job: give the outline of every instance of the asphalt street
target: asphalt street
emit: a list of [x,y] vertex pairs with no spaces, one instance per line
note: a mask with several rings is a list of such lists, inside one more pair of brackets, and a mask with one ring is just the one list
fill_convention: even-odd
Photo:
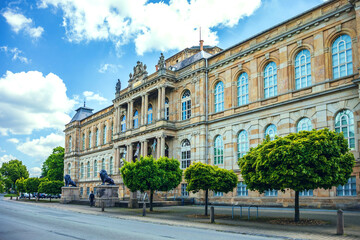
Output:
[[227,239],[242,239],[257,240],[270,239],[270,236],[256,236],[210,230],[197,228],[174,226],[130,220],[119,219],[106,216],[100,216],[74,212],[51,208],[46,208],[38,206],[33,206],[12,201],[4,201],[0,196],[0,240],[34,239],[39,240],[75,239],[79,240],[102,239],[154,239],[158,240],[163,239],[189,239],[193,240],[200,239],[212,240]]

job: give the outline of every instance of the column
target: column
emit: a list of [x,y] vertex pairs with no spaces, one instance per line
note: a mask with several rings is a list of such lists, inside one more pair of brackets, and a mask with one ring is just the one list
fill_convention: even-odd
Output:
[[130,103],[130,108],[129,106],[130,111],[129,114],[129,129],[132,129],[133,127],[133,100],[131,100]]
[[144,143],[142,140],[140,143],[140,156],[144,156],[144,151],[143,153],[144,147]]
[[113,123],[114,121],[114,126],[115,132],[119,132],[117,131],[118,129],[117,128],[119,120],[118,117],[118,109],[116,106],[114,113],[114,118]]
[[160,148],[161,144],[161,138],[159,137],[157,137],[157,147],[156,145],[157,149],[156,152],[157,152],[156,157],[156,159],[160,157],[161,155],[161,146]]
[[161,101],[161,119],[164,119],[165,117],[165,91],[166,89],[164,85],[163,87],[161,87],[162,92]]
[[133,160],[133,144],[130,144],[129,149],[129,155],[128,153],[129,158],[129,162],[132,162]]
[[139,125],[144,125],[144,121],[145,109],[144,102],[145,104],[144,99],[144,95],[142,95],[141,98],[141,113],[139,117]]
[[115,160],[114,165],[114,174],[118,174],[120,164],[119,163],[120,159],[119,154],[119,148],[117,147],[115,147],[115,153],[114,162]]
[[144,97],[145,103],[144,102],[145,108],[144,113],[145,111],[144,118],[144,125],[148,124],[147,123],[147,117],[148,103],[148,93],[145,93]]
[[165,140],[166,136],[164,135],[162,135],[161,138],[161,152],[160,156],[165,156]]
[[144,147],[144,152],[143,150],[144,156],[146,156],[148,155],[148,140],[145,140],[143,145]]
[[161,95],[162,91],[160,87],[158,89],[158,100],[157,115],[157,119],[160,120],[161,118],[161,114],[160,116],[161,110],[161,97],[162,93]]
[[127,113],[126,124],[126,128],[127,130],[130,129],[130,100],[127,104]]

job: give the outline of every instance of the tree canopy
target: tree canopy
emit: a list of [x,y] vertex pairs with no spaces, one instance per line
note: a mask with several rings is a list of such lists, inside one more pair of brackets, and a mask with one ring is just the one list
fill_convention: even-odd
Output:
[[[52,195],[60,194],[61,192],[61,187],[65,186],[64,185],[63,181],[59,181],[55,180],[56,181],[41,181],[41,182],[39,186],[38,192],[44,193]],[[50,196],[50,200],[51,202],[51,198]]]
[[65,151],[63,147],[59,146],[59,147],[54,148],[52,153],[45,161],[42,166],[42,175],[43,177],[47,177],[50,181],[59,180],[57,181],[62,181],[64,176],[64,153]]
[[277,137],[272,142],[268,137],[260,144],[256,147],[251,149],[246,155],[239,159],[238,164],[248,189],[253,190],[257,190],[261,193],[270,189],[285,191],[285,189],[291,189],[295,191],[295,221],[299,221],[298,195],[300,191],[319,188],[329,189],[334,186],[342,185],[346,184],[352,172],[353,167],[355,163],[353,154],[349,152],[348,143],[344,138],[342,133],[338,133],[325,129],[320,130],[304,131],[297,133],[292,133],[283,137]]
[[0,172],[4,178],[4,181],[7,189],[16,187],[15,186],[16,180],[23,178],[25,179],[29,177],[29,173],[27,170],[26,166],[21,163],[23,162],[18,160],[14,159],[16,160],[11,160],[8,162],[3,163],[1,169],[0,167]]
[[25,184],[25,180],[23,177],[19,179],[17,179],[15,184],[17,192],[19,193],[22,192],[20,193],[25,193],[26,191]]
[[25,180],[25,188],[28,193],[33,193],[38,192],[39,187],[40,183],[40,179],[35,177],[31,178],[29,178]]

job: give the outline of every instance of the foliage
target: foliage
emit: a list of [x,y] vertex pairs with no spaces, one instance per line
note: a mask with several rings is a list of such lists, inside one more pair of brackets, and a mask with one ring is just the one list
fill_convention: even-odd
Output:
[[20,193],[20,192],[22,193],[26,192],[25,183],[26,180],[22,177],[23,178],[17,179],[15,184],[17,192]]
[[[343,135],[327,129],[322,130],[302,131],[298,133],[293,133],[283,137],[278,137],[272,141],[267,138],[255,148],[250,149],[249,153],[239,159],[238,163],[243,177],[248,189],[253,190],[257,190],[261,193],[269,189],[285,191],[285,189],[289,188],[295,191],[297,197],[299,192],[308,189],[312,189],[321,188],[328,189],[334,186],[343,185],[347,182],[355,163],[353,154],[349,150],[347,141]],[[297,221],[298,208],[295,207],[295,221]],[[298,204],[298,198],[295,198],[295,205]]]
[[212,189],[214,190],[214,191],[227,193],[228,192],[233,191],[233,189],[237,186],[238,178],[236,174],[231,170],[230,171],[225,169],[219,168],[216,166],[215,168],[214,166],[215,172],[215,183]]
[[5,178],[4,180],[7,190],[8,190],[15,187],[16,180],[23,178],[25,179],[29,177],[29,174],[25,165],[23,165],[21,161],[14,159],[16,160],[11,160],[8,162],[3,163],[1,168],[0,169],[0,174]]
[[176,159],[172,158],[170,159],[166,157],[161,157],[155,162],[158,166],[161,182],[160,186],[156,190],[163,191],[169,191],[177,187],[180,183],[182,179],[182,171],[180,168],[180,162]]
[[[64,184],[63,181],[59,181],[55,180],[56,181],[40,181],[40,183],[39,187],[38,192],[44,193],[52,195],[60,194],[61,192],[61,186],[62,188]],[[51,202],[51,197],[50,200]]]
[[62,181],[64,176],[64,154],[65,150],[63,147],[59,146],[59,147],[54,148],[52,153],[45,161],[42,166],[42,175],[43,177],[47,177],[50,181],[59,180],[57,181]]
[[3,193],[5,190],[5,182],[3,177],[0,173],[0,193]]
[[31,193],[38,192],[38,190],[40,183],[40,179],[35,177],[31,178],[29,178],[25,180],[25,188],[28,193]]

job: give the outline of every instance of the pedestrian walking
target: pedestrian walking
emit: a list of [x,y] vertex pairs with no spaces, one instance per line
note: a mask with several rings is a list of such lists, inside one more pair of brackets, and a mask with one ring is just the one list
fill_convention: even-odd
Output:
[[92,190],[89,196],[90,203],[90,207],[94,206],[94,202],[95,196]]

